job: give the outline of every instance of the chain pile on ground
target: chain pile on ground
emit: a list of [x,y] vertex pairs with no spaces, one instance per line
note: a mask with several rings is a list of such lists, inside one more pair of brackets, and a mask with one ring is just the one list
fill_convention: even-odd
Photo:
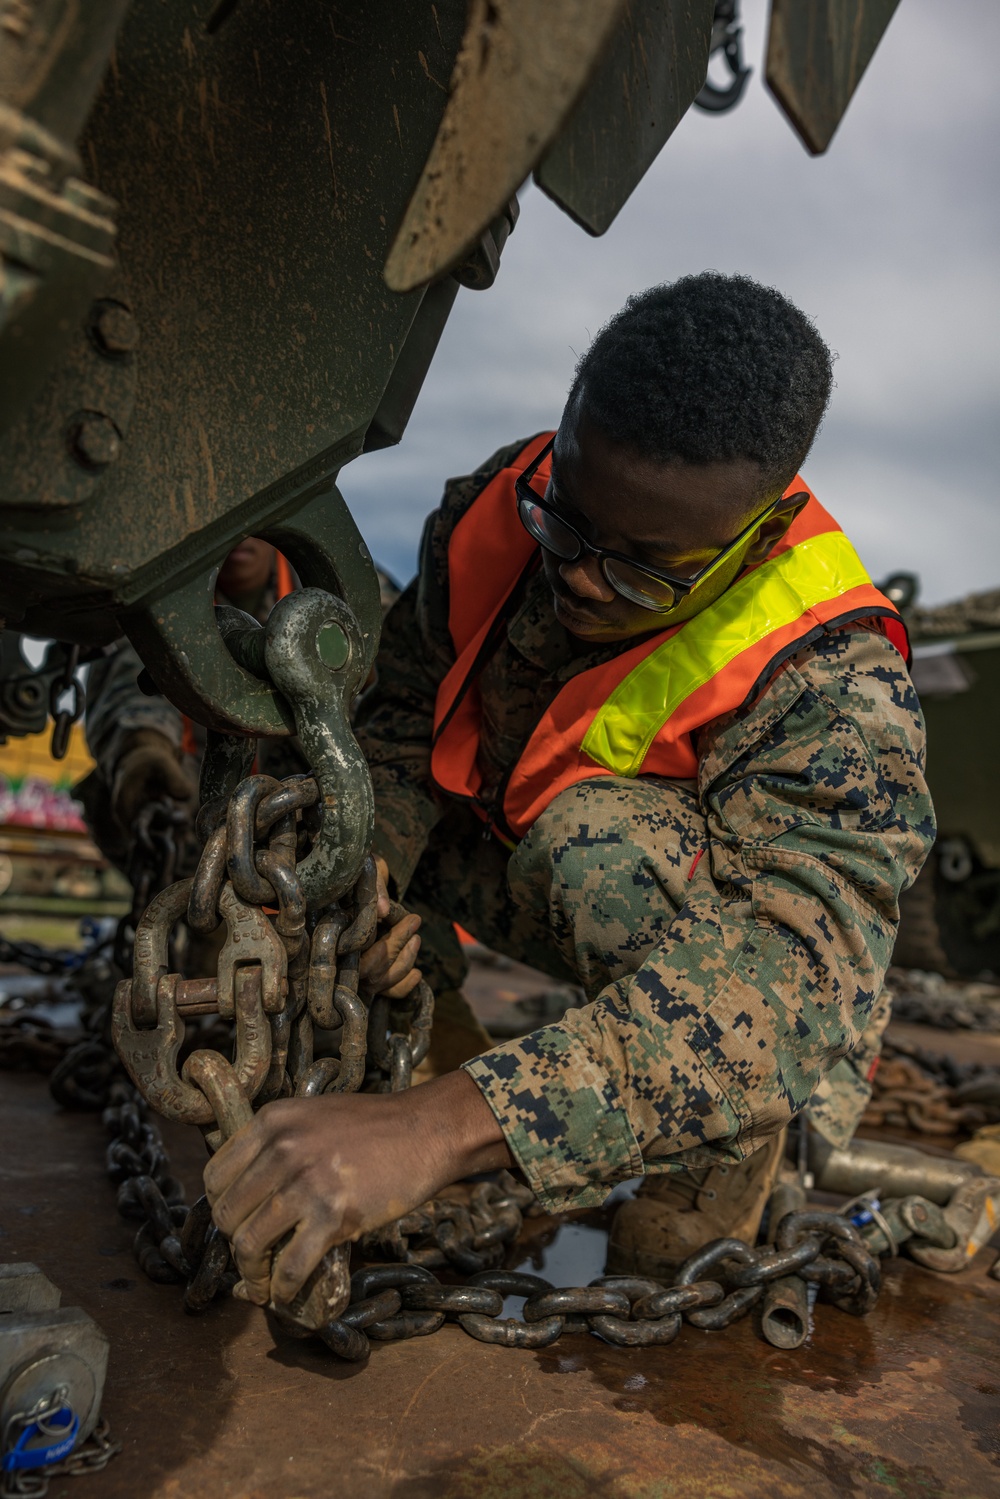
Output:
[[880,1063],[872,1082],[872,1098],[861,1121],[868,1127],[895,1127],[932,1135],[953,1135],[962,1131],[973,1131],[985,1125],[1000,1122],[1000,1069],[973,1063],[958,1063],[949,1058],[932,1056],[922,1049],[902,1042],[885,1042]]
[[888,981],[893,993],[893,1018],[900,1021],[916,1022],[944,1029],[970,1029],[1000,1033],[1000,985],[993,982],[949,980],[937,973],[916,969],[896,969],[889,969]]

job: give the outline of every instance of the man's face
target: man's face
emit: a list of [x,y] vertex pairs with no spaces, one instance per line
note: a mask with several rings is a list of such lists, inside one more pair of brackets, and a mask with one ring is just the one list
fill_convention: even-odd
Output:
[[[567,408],[556,439],[547,499],[591,544],[622,553],[679,578],[692,576],[714,559],[765,506],[759,466],[748,460],[702,465],[653,461],[614,444],[575,410]],[[556,617],[574,636],[598,646],[626,640],[676,625],[704,609],[724,591],[747,563],[765,555],[794,516],[779,510],[707,579],[667,611],[652,612],[620,596],[605,579],[598,560],[590,554],[569,564],[542,548],[544,573],[552,590]]]
[[275,547],[260,538],[247,537],[229,552],[219,571],[218,586],[223,593],[230,597],[246,596],[257,593],[265,587],[272,575]]

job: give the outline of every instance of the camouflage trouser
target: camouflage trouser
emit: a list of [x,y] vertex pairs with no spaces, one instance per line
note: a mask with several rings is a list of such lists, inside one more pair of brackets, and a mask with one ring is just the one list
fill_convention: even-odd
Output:
[[[459,992],[468,968],[451,923],[457,922],[489,947],[583,989],[589,1002],[609,983],[636,971],[664,936],[685,900],[692,867],[707,846],[708,832],[695,792],[685,785],[652,778],[628,779],[602,777],[564,792],[552,802],[511,855],[495,838],[484,838],[483,823],[458,803],[436,828],[406,893],[406,905],[423,916],[421,967],[440,998],[439,1018],[483,1034]],[[891,1002],[883,993],[857,1046],[826,1075],[809,1104],[808,1115],[815,1127],[835,1145],[849,1141],[871,1094],[868,1076],[879,1053]]]

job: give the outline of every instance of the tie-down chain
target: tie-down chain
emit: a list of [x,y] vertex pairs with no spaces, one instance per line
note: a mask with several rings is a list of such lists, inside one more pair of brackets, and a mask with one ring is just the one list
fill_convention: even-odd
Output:
[[[293,777],[283,782],[258,774],[241,782],[227,805],[210,807],[199,820],[207,840],[194,878],[176,882],[154,898],[136,928],[133,975],[116,989],[111,1030],[116,1051],[146,1102],[163,1117],[200,1127],[213,1150],[251,1119],[254,1110],[277,1098],[406,1086],[429,1046],[432,996],[423,982],[404,1000],[373,1004],[382,1032],[370,1026],[368,1008],[358,989],[360,955],[378,936],[375,862],[368,856],[350,893],[309,916],[297,865],[309,858],[321,791],[312,776]],[[319,1328],[347,1303],[348,1249],[332,1250],[295,1304],[274,1311],[306,1328]],[[205,937],[224,923],[225,937],[214,977],[188,979],[168,970],[170,933],[183,916],[192,931]],[[204,1206],[197,1207],[181,1234],[166,1199],[150,1237],[164,1229],[158,1252],[177,1268],[198,1266],[200,1281],[211,1220]],[[194,1049],[179,1066],[186,1021],[211,1015],[231,1024],[235,1033],[231,1057],[211,1048]],[[228,1253],[212,1252],[219,1276],[228,1270]],[[155,1203],[156,1193],[145,1184],[132,1188]],[[316,1055],[316,1031],[323,1033],[322,1055]],[[206,1286],[198,1284],[194,1300],[203,1301]]]
[[[156,896],[137,926],[133,978],[118,985],[112,1031],[119,1055],[148,1105],[167,1118],[198,1125],[213,1149],[250,1119],[254,1109],[277,1097],[406,1088],[429,1045],[433,999],[423,982],[405,1001],[365,1000],[358,990],[359,956],[378,934],[376,874],[369,857],[348,896],[310,914],[297,876],[297,862],[307,856],[320,793],[313,778],[252,776],[200,820],[207,839],[196,874]],[[778,1225],[776,1246],[755,1250],[733,1238],[714,1241],[685,1263],[672,1288],[633,1278],[603,1277],[589,1287],[556,1289],[543,1279],[503,1270],[504,1253],[516,1239],[533,1196],[507,1175],[475,1186],[468,1201],[433,1200],[361,1241],[365,1256],[393,1256],[399,1263],[364,1269],[349,1278],[347,1248],[333,1249],[292,1306],[271,1306],[279,1327],[298,1336],[316,1335],[344,1359],[366,1358],[371,1339],[386,1341],[434,1332],[451,1316],[474,1338],[507,1346],[542,1347],[563,1333],[588,1329],[621,1346],[672,1342],[684,1317],[699,1327],[722,1329],[757,1305],[768,1283],[795,1273],[843,1309],[862,1314],[875,1305],[879,1267],[855,1227],[832,1214],[790,1214]],[[124,1174],[122,1207],[146,1218],[138,1246],[146,1269],[159,1279],[187,1278],[186,1306],[198,1311],[235,1282],[227,1243],[213,1226],[205,1198],[187,1213],[134,1104],[116,1103],[112,1151]],[[201,935],[224,923],[225,937],[215,978],[185,979],[167,969],[171,929],[183,917]],[[232,1055],[200,1047],[178,1065],[186,1021],[216,1016],[234,1028]],[[526,1296],[523,1320],[501,1317],[503,1298]],[[471,1277],[466,1286],[441,1285],[431,1267]]]
[[[339,1092],[403,1090],[428,1050],[434,999],[424,981],[403,1001],[380,995],[368,1003],[359,989],[360,957],[378,936],[377,873],[369,850],[374,820],[370,776],[350,728],[349,707],[370,653],[349,607],[319,590],[304,590],[281,601],[263,629],[237,611],[219,610],[221,631],[242,668],[283,693],[313,773],[280,781],[259,774],[237,779],[247,760],[244,744],[220,734],[210,735],[197,831],[203,847],[196,873],[156,894],[135,927],[133,976],[117,985],[111,1019],[114,1047],[145,1102],[166,1118],[199,1126],[213,1151],[273,1099]],[[348,1246],[332,1249],[291,1304],[270,1306],[278,1327],[297,1336],[318,1336],[345,1359],[365,1358],[370,1338],[391,1339],[435,1331],[451,1313],[479,1340],[534,1347],[581,1326],[624,1345],[671,1342],[684,1314],[698,1326],[725,1327],[757,1302],[767,1281],[796,1272],[816,1282],[837,1305],[860,1314],[878,1297],[879,1268],[854,1226],[830,1215],[792,1215],[780,1225],[777,1248],[759,1253],[737,1240],[718,1240],[687,1262],[670,1292],[652,1282],[604,1280],[593,1287],[557,1290],[536,1277],[510,1277],[502,1268],[505,1251],[517,1237],[532,1195],[508,1177],[476,1186],[468,1203],[434,1200],[362,1241],[362,1253],[403,1260],[350,1278]],[[187,1309],[199,1310],[234,1283],[228,1244],[213,1226],[205,1198],[186,1211],[166,1167],[155,1129],[126,1098],[117,1097],[106,1115],[124,1210],[144,1219],[137,1249],[155,1278],[187,1280]],[[181,918],[202,939],[225,926],[215,977],[188,978],[170,970],[171,934]],[[186,1024],[208,1015],[231,1028],[229,1053],[202,1045],[180,1060]],[[500,1318],[503,1293],[528,1296],[524,1322]],[[441,1286],[431,1265],[474,1277],[468,1287]],[[703,1270],[716,1267],[716,1279],[700,1280]],[[390,924],[405,913],[393,903]]]

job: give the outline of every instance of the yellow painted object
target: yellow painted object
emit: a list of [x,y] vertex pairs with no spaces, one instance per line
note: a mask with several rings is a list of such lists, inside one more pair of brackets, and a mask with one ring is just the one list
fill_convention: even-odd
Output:
[[55,786],[68,787],[87,775],[94,766],[94,762],[88,751],[82,726],[78,723],[72,727],[67,754],[62,760],[55,761],[50,754],[51,724],[40,734],[10,739],[0,746],[0,774],[15,785],[29,778],[41,779]]

